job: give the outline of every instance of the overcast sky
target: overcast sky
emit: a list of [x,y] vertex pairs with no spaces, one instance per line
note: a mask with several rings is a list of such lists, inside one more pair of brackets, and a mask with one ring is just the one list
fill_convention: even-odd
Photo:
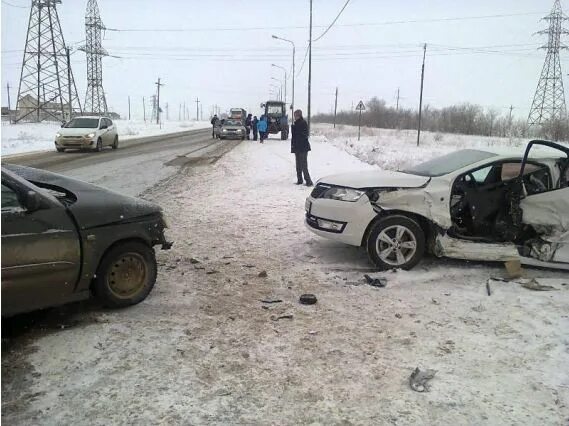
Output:
[[[461,102],[472,102],[504,112],[513,104],[516,116],[527,117],[546,53],[536,49],[547,40],[533,34],[548,25],[539,19],[549,12],[554,0],[399,0],[352,0],[336,24],[321,40],[313,43],[312,112],[328,112],[333,106],[335,86],[339,87],[339,109],[350,109],[353,103],[377,96],[394,105],[398,86],[403,107],[417,108],[423,43],[427,43],[425,103],[438,107]],[[226,110],[232,107],[243,107],[257,113],[259,104],[268,99],[272,77],[282,79],[284,72],[270,65],[275,64],[291,70],[292,50],[290,44],[270,38],[273,33],[296,43],[296,107],[306,109],[308,65],[301,69],[308,40],[309,0],[268,1],[128,0],[98,0],[102,19],[108,29],[104,35],[103,45],[113,57],[103,59],[103,81],[109,108],[124,115],[127,111],[127,96],[131,96],[133,116],[142,118],[142,96],[149,98],[155,91],[154,83],[159,76],[165,84],[161,92],[162,105],[169,104],[170,119],[177,119],[179,105],[185,101],[195,117],[196,96],[203,102],[204,116],[208,116],[214,103]],[[15,102],[31,1],[19,0],[2,0],[2,105],[6,105],[6,81],[12,85],[11,98]],[[84,17],[86,0],[63,0],[58,9],[66,43],[78,48],[84,39]],[[314,0],[314,38],[318,37],[338,13],[346,0]],[[86,92],[86,61],[84,52],[78,51],[72,55],[73,71],[82,103]],[[562,52],[562,66],[565,77],[569,71],[569,52]],[[566,12],[569,7],[566,0],[561,2]],[[292,96],[289,78],[288,102]],[[515,15],[492,18],[488,15]]]

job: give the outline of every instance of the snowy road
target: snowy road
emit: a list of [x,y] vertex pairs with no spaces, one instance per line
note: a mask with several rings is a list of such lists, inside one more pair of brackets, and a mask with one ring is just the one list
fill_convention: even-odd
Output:
[[235,146],[229,142],[221,143],[211,139],[211,131],[201,129],[164,136],[160,135],[122,141],[118,150],[107,149],[100,153],[92,152],[70,151],[61,154],[54,151],[10,156],[3,158],[5,162],[40,168],[63,174],[96,184],[129,195],[139,195],[159,182],[172,176],[183,166],[187,165],[204,156],[213,156],[224,147]]
[[[161,163],[192,165],[145,191],[143,196],[162,205],[171,225],[169,232],[175,241],[172,250],[158,252],[159,270],[157,285],[146,301],[132,308],[116,311],[102,309],[94,304],[71,305],[35,319],[31,331],[3,342],[2,371],[2,419],[6,424],[143,425],[259,425],[278,424],[375,425],[456,424],[503,425],[566,424],[569,417],[569,288],[567,274],[528,268],[526,276],[544,279],[555,291],[534,292],[512,282],[492,281],[492,297],[485,293],[488,279],[505,275],[502,265],[426,259],[415,270],[376,274],[387,278],[387,288],[374,288],[365,284],[362,275],[371,268],[363,250],[318,238],[303,228],[304,201],[309,189],[294,185],[294,166],[288,143],[273,139],[263,145],[244,141],[224,156],[208,154],[190,159],[170,154]],[[372,168],[344,151],[314,138],[308,164],[315,179],[331,173]],[[438,370],[429,392],[419,393],[409,389],[408,377],[416,366]],[[314,293],[319,299],[315,306],[300,305],[297,300],[302,293]],[[119,174],[104,162],[91,170],[94,176],[103,169]],[[88,174],[83,167],[70,172]]]

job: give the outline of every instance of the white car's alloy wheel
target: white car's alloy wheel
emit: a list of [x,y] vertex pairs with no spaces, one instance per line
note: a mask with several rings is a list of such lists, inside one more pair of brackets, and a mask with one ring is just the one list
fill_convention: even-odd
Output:
[[407,227],[400,225],[396,225],[385,228],[381,231],[376,241],[376,249],[379,256],[382,261],[390,265],[397,267],[403,266],[412,259],[416,252],[417,248],[417,242],[414,234]]
[[425,239],[425,233],[419,224],[415,219],[405,215],[389,215],[382,217],[376,221],[370,231],[365,245],[371,261],[379,268],[383,270],[392,268],[411,269],[420,261],[424,254],[426,246]]

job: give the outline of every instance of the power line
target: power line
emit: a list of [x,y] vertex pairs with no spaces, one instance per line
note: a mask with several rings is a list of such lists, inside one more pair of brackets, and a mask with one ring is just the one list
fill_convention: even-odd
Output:
[[308,56],[309,48],[309,44],[306,49],[303,61],[299,70],[296,76],[296,77],[300,76],[301,73],[305,63]]
[[319,41],[321,39],[325,36],[328,31],[332,28],[343,12],[346,7],[347,7],[351,0],[347,0],[346,2],[337,15],[330,25],[326,29],[320,36],[313,40],[313,42]]
[[8,2],[4,0],[2,0],[2,4],[9,6],[16,8],[27,9],[30,7],[26,6],[16,5]]
[[[426,23],[447,22],[469,20],[497,19],[504,18],[526,16],[539,15],[543,12],[524,12],[526,13],[503,14],[442,18],[420,19],[392,21],[386,21],[362,23],[338,24],[337,27],[351,27],[374,26],[394,25],[407,24]],[[305,26],[282,26],[280,27],[225,27],[179,28],[175,29],[169,28],[106,28],[107,31],[120,32],[199,32],[212,31],[216,32],[221,31],[243,31],[274,30],[305,29],[309,27]],[[313,28],[325,28],[328,26],[322,25],[313,25]]]

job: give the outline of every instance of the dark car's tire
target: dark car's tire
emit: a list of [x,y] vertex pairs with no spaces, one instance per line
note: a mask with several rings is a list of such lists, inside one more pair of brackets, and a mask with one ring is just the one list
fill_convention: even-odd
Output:
[[413,268],[421,259],[425,252],[425,235],[420,225],[414,220],[406,216],[400,215],[392,215],[383,218],[376,222],[370,232],[366,245],[366,250],[371,261],[381,270],[396,268],[408,270]]
[[104,149],[103,148],[102,139],[100,138],[99,137],[96,143],[95,151],[100,152]]
[[285,130],[281,131],[281,140],[287,140],[288,138],[288,130]]
[[114,141],[112,147],[113,151],[114,150],[118,149],[119,143],[118,134],[116,137],[115,135]]
[[154,249],[141,242],[126,242],[110,249],[104,256],[99,266],[94,283],[94,291],[97,298],[107,307],[118,308],[134,305],[144,300],[151,291],[156,281],[157,267]]
[[64,148],[56,147],[56,151],[60,153],[65,151],[65,150]]

